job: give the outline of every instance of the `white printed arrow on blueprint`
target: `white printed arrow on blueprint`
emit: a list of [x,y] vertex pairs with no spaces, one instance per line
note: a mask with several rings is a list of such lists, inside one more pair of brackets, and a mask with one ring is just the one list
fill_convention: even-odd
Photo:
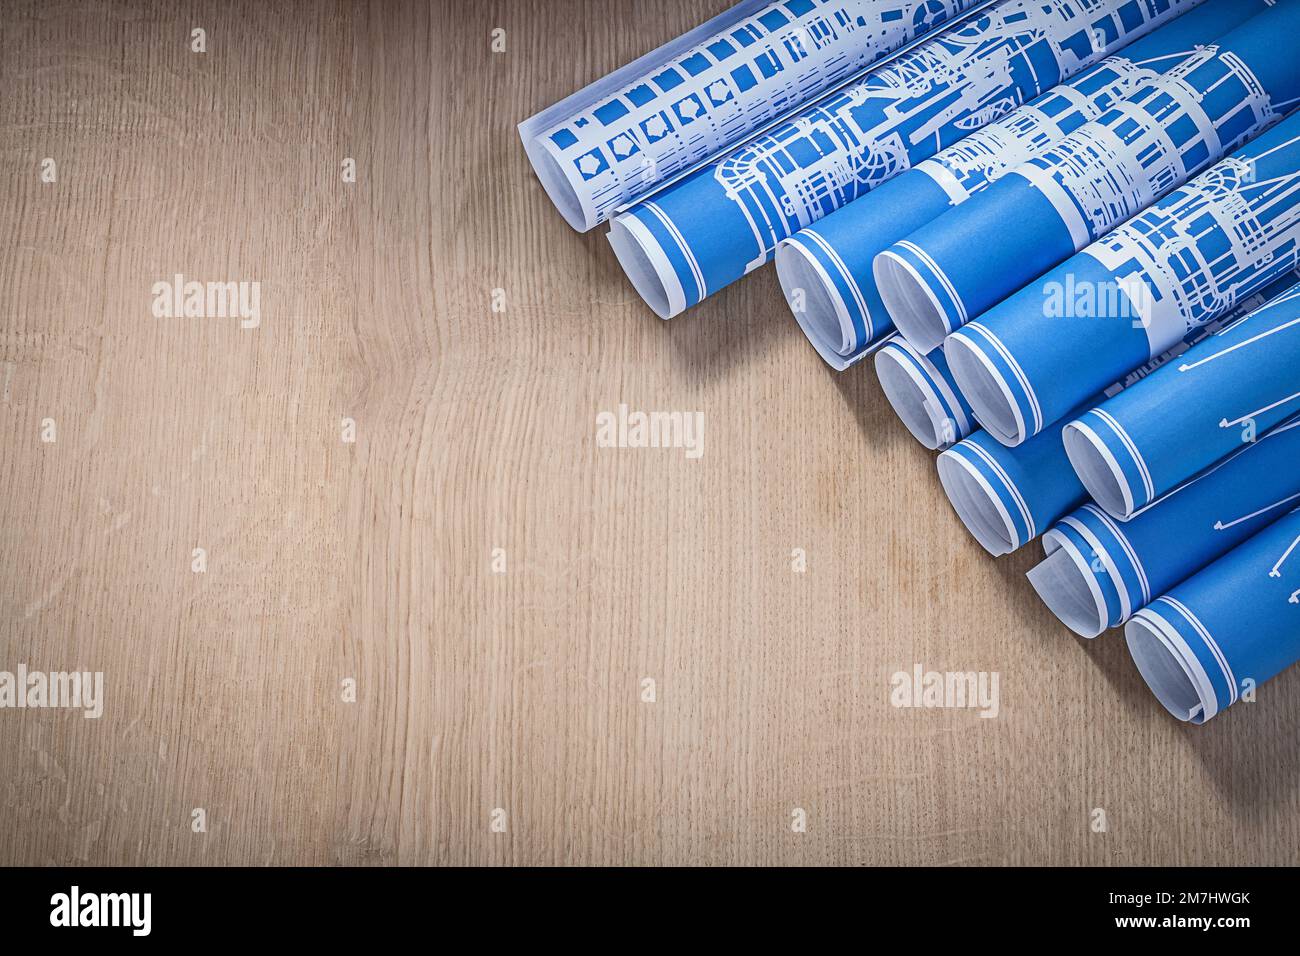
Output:
[[[1282,556],[1269,573],[1269,577],[1276,578],[1281,578],[1281,568],[1287,561],[1291,555],[1300,544],[1300,536],[1298,536],[1287,549]],[[1293,601],[1295,597],[1293,594]]]
[[1186,372],[1207,364],[1241,349],[1254,344],[1289,328],[1300,325],[1300,317],[1266,331],[1192,363],[1180,365],[1178,369],[1181,372]]
[[1261,415],[1274,410],[1290,402],[1300,398],[1300,391],[1269,405],[1251,412],[1233,421],[1229,421],[1225,418],[1220,423],[1220,428],[1228,428],[1237,426],[1254,419]]
[[[1259,510],[1226,523],[1221,520],[1215,523],[1214,529],[1220,531],[1229,529],[1287,504],[1300,498],[1300,494],[1296,494]],[[1286,560],[1286,554],[1279,565]],[[1297,545],[1292,544],[1292,550]],[[1300,539],[1296,542],[1300,544]],[[1270,576],[1280,576],[1271,574]]]

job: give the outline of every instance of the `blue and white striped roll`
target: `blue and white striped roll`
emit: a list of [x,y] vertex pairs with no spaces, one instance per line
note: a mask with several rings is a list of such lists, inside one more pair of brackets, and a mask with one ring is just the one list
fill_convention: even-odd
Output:
[[1007,448],[984,431],[978,431],[939,455],[937,462],[940,480],[950,503],[970,533],[992,555],[1001,556],[1019,549],[1046,531],[1052,523],[1081,504],[1087,496],[1065,454],[1058,426],[1015,448]]
[[789,307],[809,341],[828,364],[841,371],[857,362],[894,329],[876,285],[872,267],[877,255],[982,190],[1018,165],[1043,153],[1157,74],[1177,66],[1199,45],[1212,42],[1267,7],[1270,0],[1211,0],[1160,26],[1121,51],[995,123],[986,126],[779,244],[775,256],[776,267]]
[[711,157],[850,78],[869,65],[981,1],[967,0],[745,0],[730,10],[521,123],[518,128],[533,168],[554,204],[572,227],[583,232],[608,219],[616,210],[674,176]]
[[916,351],[900,336],[895,335],[876,351],[875,366],[884,394],[897,414],[914,437],[929,450],[944,450],[973,433],[977,427],[968,404],[957,389],[941,349],[927,356]]
[[1300,660],[1300,510],[1288,514],[1139,612],[1126,627],[1127,644],[1139,671],[1162,705],[1180,720],[1200,725]]
[[1062,437],[1075,471],[1096,502],[1121,519],[1132,515],[1200,471],[1300,410],[1300,288],[1298,284],[1268,305],[1212,335],[1141,382],[1068,424]]
[[1046,558],[1027,575],[1043,601],[1067,626],[1085,638],[1095,638],[1108,628],[1120,626],[1160,594],[1217,559],[1300,503],[1300,420],[1292,419],[1130,518],[1119,521],[1091,502],[1063,519],[1043,539]]
[[1153,76],[1099,118],[1077,129],[1042,155],[1029,160],[960,207],[951,210],[882,253],[875,262],[875,275],[885,306],[899,331],[920,351],[940,346],[945,337],[1188,181],[1272,125],[1300,101],[1300,60],[1276,37],[1300,35],[1300,0],[1281,0],[1208,46],[1191,53],[1175,68]]
[[[1062,418],[1057,427],[1017,448],[1008,448],[977,431],[973,433],[979,448],[956,446],[957,455],[939,458],[940,476],[953,507],[975,538],[996,556],[1021,547],[1087,497],[1070,462],[1060,433],[1070,419]],[[1185,353],[1192,345],[1289,289],[1296,275],[1292,273],[1241,301],[1238,308],[1221,319],[1190,332],[1187,339],[1149,362],[1128,372],[1125,377],[1082,405],[1081,413],[1141,382]],[[947,364],[932,366],[951,387],[956,383]],[[904,348],[907,342],[897,335],[889,343]],[[1061,506],[1065,499],[1075,499],[1071,505]],[[903,409],[916,416],[917,410],[913,407]]]
[[948,28],[718,160],[670,184],[612,220],[609,239],[630,281],[657,314],[670,318],[769,261],[777,243],[1054,86],[1123,47],[1189,3],[1166,0],[1000,0]]
[[1108,383],[1173,346],[1200,327],[1230,312],[1239,302],[1295,270],[1300,252],[1300,113],[1295,113],[1246,147],[945,340],[945,353],[953,374],[983,427],[1011,446],[1044,431]]

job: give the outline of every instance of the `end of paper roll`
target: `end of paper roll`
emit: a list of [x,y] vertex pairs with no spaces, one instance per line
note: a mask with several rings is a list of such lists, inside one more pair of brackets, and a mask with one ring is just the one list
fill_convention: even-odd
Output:
[[1000,498],[984,477],[966,458],[950,449],[938,457],[937,464],[941,484],[952,506],[967,529],[985,550],[996,557],[1008,554],[1020,546],[1014,525]]
[[584,207],[576,189],[564,171],[556,157],[548,148],[545,142],[521,128],[520,133],[523,145],[532,167],[546,194],[562,217],[577,232],[587,232],[598,224]]
[[1101,437],[1083,421],[1075,421],[1067,425],[1062,432],[1063,443],[1068,458],[1081,483],[1096,502],[1107,511],[1119,518],[1126,519],[1132,516],[1136,509],[1132,493],[1121,467]]
[[875,368],[884,393],[891,406],[913,437],[926,448],[935,451],[950,447],[956,439],[955,424],[945,413],[934,386],[904,351],[887,346],[876,353]]
[[861,355],[854,356],[855,334],[848,310],[834,283],[814,254],[796,236],[779,242],[775,254],[776,270],[787,304],[803,332],[823,360],[839,372],[857,362]]
[[1023,443],[1028,436],[1026,427],[1008,384],[996,367],[969,336],[960,331],[949,336],[944,342],[944,351],[953,377],[983,428],[1000,443],[1008,447],[1015,447]]
[[663,252],[643,224],[634,215],[624,214],[612,219],[607,237],[622,268],[637,292],[651,309],[663,319],[670,319],[685,310],[685,297],[676,276]]
[[1168,712],[1181,721],[1202,724],[1218,712],[1217,699],[1210,681],[1193,652],[1186,645],[1175,630],[1157,614],[1148,609],[1141,612],[1126,625],[1125,634],[1130,653],[1145,683]]
[[874,279],[885,308],[895,326],[907,341],[920,352],[928,354],[941,346],[949,332],[942,309],[931,289],[908,261],[887,249],[875,258],[873,266]]
[[1045,559],[1027,573],[1027,577],[1042,601],[1057,618],[1075,633],[1086,639],[1094,639],[1103,633],[1106,623],[1106,608],[1094,578],[1086,562],[1069,541],[1055,538],[1050,531],[1043,542],[1048,553]]

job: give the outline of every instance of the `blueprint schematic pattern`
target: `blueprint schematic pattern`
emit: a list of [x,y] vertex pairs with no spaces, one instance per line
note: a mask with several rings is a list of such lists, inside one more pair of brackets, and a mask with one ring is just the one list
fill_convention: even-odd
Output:
[[939,153],[779,244],[775,259],[784,294],[799,325],[824,361],[840,371],[857,362],[896,327],[887,312],[874,276],[875,258],[883,251],[975,195],[1024,162],[1042,154],[1162,72],[1174,68],[1201,45],[1208,44],[1270,6],[1266,0],[1212,0],[1190,10],[1186,2],[1172,11],[1178,15],[1128,46],[1000,120],[974,132]]
[[1001,119],[1026,102],[1144,35],[1179,5],[1172,0],[1004,0],[977,13],[869,73],[867,77],[656,194],[612,220],[610,239],[634,286],[661,317],[674,315],[767,262],[777,243],[990,122]]
[[[999,439],[1012,445],[1040,432],[1083,399],[1237,307],[1239,302],[1294,271],[1300,254],[1300,114],[1295,113],[1213,168],[949,337],[944,349],[958,383],[986,428],[996,428]],[[1044,303],[1047,290],[1069,286],[1097,290],[1103,313],[1047,316]]]
[[614,211],[665,180],[709,158],[849,78],[872,63],[983,0],[782,0],[741,3],[726,14],[521,124],[520,133],[534,167],[560,212],[577,229],[586,231],[607,220]]
[[[1079,128],[1043,154],[1019,166],[969,202],[943,215],[884,252],[875,267],[885,304],[899,330],[920,350],[938,347],[943,338],[1177,188],[1279,120],[1300,99],[1300,63],[1275,41],[1277,36],[1300,32],[1300,2],[1282,0],[1236,29],[1192,53],[1172,69],[1153,76],[1099,118]],[[1011,220],[1018,224],[1013,231],[1002,227]]]
[[1208,336],[1183,356],[1068,425],[1064,437],[1074,468],[1096,501],[1117,517],[1128,517],[1205,468],[1300,410],[1300,286],[1295,286],[1264,307]]
[[1126,628],[1126,637],[1141,674],[1163,705],[1180,720],[1202,724],[1300,659],[1300,511],[1293,511],[1138,613]]
[[1300,424],[1293,420],[1247,444],[1229,458],[1127,519],[1118,519],[1091,502],[1065,518],[1044,536],[1045,560],[1028,575],[1042,599],[1060,619],[1083,637],[1095,638],[1108,628],[1124,625],[1136,611],[1169,588],[1197,572],[1300,504],[1300,473],[1293,464],[1300,460]]

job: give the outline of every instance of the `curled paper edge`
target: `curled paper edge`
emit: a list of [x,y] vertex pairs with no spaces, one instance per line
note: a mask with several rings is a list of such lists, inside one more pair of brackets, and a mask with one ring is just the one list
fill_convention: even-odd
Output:
[[[685,296],[675,272],[666,258],[661,248],[638,219],[631,216],[619,216],[611,220],[607,239],[630,282],[647,305],[661,318],[666,320],[681,314],[686,308]],[[646,208],[654,208],[648,202]]]
[[933,451],[944,451],[969,434],[971,423],[964,418],[961,422],[954,421],[945,411],[945,397],[940,395],[939,390],[948,391],[946,407],[960,408],[960,398],[951,392],[950,386],[926,358],[901,339],[894,337],[884,343],[875,355],[874,365],[883,391],[892,408],[915,439],[926,448]]
[[1025,442],[1030,436],[1019,405],[1005,379],[980,345],[972,340],[969,333],[978,332],[984,335],[1008,357],[1004,347],[977,323],[971,323],[951,335],[944,342],[945,354],[955,380],[984,430],[1004,446],[1015,447]]
[[943,310],[928,283],[921,277],[912,264],[888,248],[877,256],[873,264],[873,273],[878,292],[894,325],[913,347],[926,354],[941,346],[951,331]]
[[1045,558],[1025,575],[1045,605],[1059,620],[1080,637],[1091,640],[1101,635],[1106,630],[1107,612],[1104,598],[1085,558],[1070,540],[1054,530],[1048,530],[1043,539]]
[[570,227],[581,234],[589,231],[598,224],[592,211],[588,208],[570,180],[563,171],[557,158],[546,141],[526,133],[521,123],[520,132],[523,145],[535,175],[556,210]]
[[1100,436],[1088,425],[1081,420],[1076,420],[1067,425],[1062,433],[1066,454],[1078,478],[1093,499],[1103,508],[1115,517],[1125,520],[1133,516],[1137,509],[1132,489],[1119,463]]
[[[846,307],[833,280],[826,272],[824,267],[796,235],[779,242],[774,257],[778,279],[788,306],[805,335],[825,362],[837,371],[844,371],[867,354],[866,350],[854,354],[856,336]],[[796,303],[800,290],[804,293],[802,303]]]
[[1205,723],[1218,712],[1218,700],[1210,680],[1196,656],[1173,627],[1155,610],[1148,608],[1139,612],[1125,627],[1126,642],[1131,655],[1144,681],[1153,694],[1169,713],[1183,722]]
[[938,456],[937,465],[941,484],[949,501],[967,530],[986,551],[996,557],[1008,554],[1022,546],[1014,524],[1001,499],[983,475],[961,455],[949,450]]

